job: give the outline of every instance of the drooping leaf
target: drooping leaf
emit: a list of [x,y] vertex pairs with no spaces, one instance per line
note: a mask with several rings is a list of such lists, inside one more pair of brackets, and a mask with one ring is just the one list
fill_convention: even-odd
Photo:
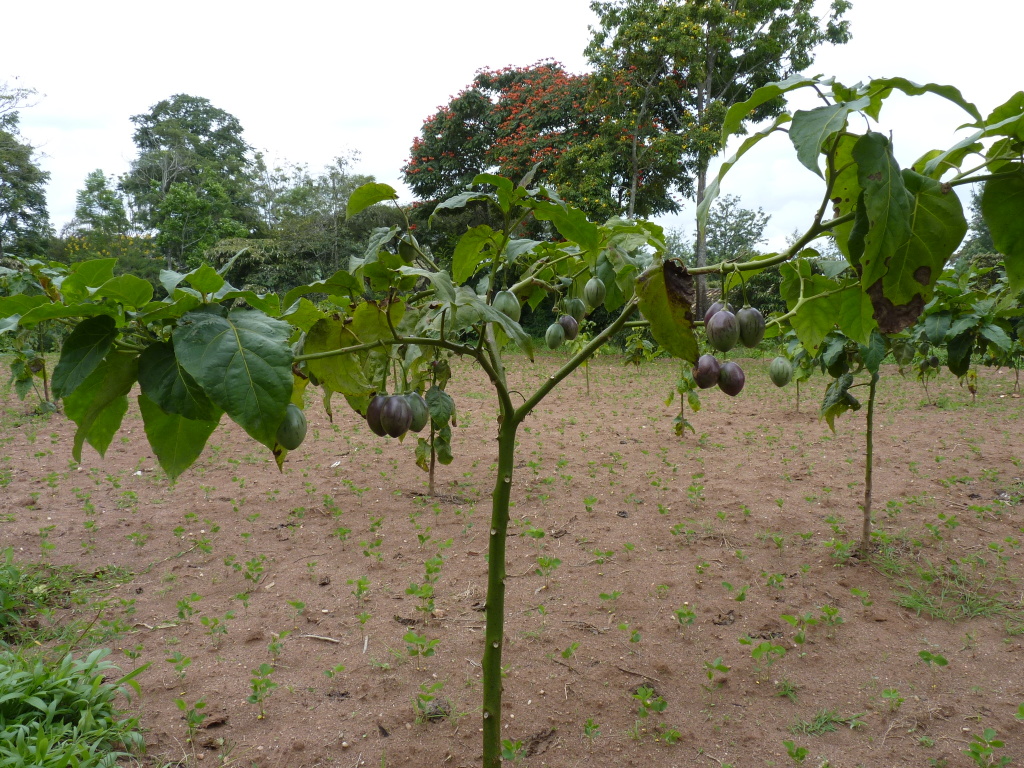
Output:
[[946,343],[948,368],[955,376],[960,377],[964,376],[970,368],[971,356],[974,346],[975,338],[973,332],[967,332],[950,338]]
[[195,311],[184,316],[172,336],[175,355],[179,363],[203,389],[207,396],[255,439],[272,449],[275,441],[275,434],[290,398],[292,385],[291,352],[288,342],[291,332],[289,325],[255,310],[231,310],[226,317],[210,313]]
[[694,281],[685,268],[671,260],[651,267],[636,279],[635,290],[639,300],[639,310],[649,322],[651,334],[662,347],[674,357],[695,364],[698,358],[698,343],[693,331],[693,319],[692,309],[695,299]]
[[1003,167],[1004,172],[1017,171],[1015,176],[990,179],[985,185],[981,202],[983,216],[990,230],[995,248],[1005,256],[1004,262],[1010,289],[1014,291],[1024,290],[1024,197],[1024,164],[1015,164]]
[[711,205],[718,196],[722,180],[727,173],[739,160],[748,151],[792,119],[788,113],[781,113],[770,125],[746,138],[734,154],[728,159],[722,163],[716,176],[707,186],[704,199],[697,207],[697,218],[698,226],[702,228],[706,226],[708,214]]
[[432,222],[437,213],[443,210],[452,210],[465,207],[470,202],[475,201],[496,200],[495,196],[487,193],[469,191],[458,194],[439,203],[431,214],[428,221]]
[[150,302],[141,309],[137,320],[144,324],[173,321],[178,319],[188,312],[198,308],[202,303],[199,298],[190,294],[180,293],[173,301]]
[[358,188],[350,195],[347,205],[346,218],[350,218],[371,206],[384,201],[398,199],[398,195],[395,189],[384,183],[368,183]]
[[819,82],[820,78],[795,74],[784,80],[770,83],[754,91],[750,98],[743,102],[733,104],[729,109],[723,122],[722,133],[722,145],[726,142],[731,135],[738,132],[743,122],[759,107],[766,103],[775,99],[784,94],[799,88],[806,87]]
[[940,312],[930,314],[925,317],[924,326],[926,337],[930,343],[937,346],[943,344],[945,340],[947,332],[950,330],[952,318],[948,312]]
[[445,465],[450,465],[454,459],[451,446],[452,434],[451,427],[446,425],[434,434],[433,445],[438,463]]
[[100,315],[80,322],[68,337],[62,346],[60,359],[54,369],[52,379],[53,396],[57,399],[63,398],[71,394],[94,371],[110,350],[117,335],[114,319],[108,315]]
[[522,328],[519,323],[513,320],[503,313],[493,308],[474,292],[467,289],[460,289],[455,304],[459,316],[464,315],[466,309],[475,314],[484,321],[497,324],[519,347],[532,362],[533,359],[533,343],[531,337]]
[[[309,371],[334,392],[338,392],[351,397],[368,394],[374,389],[364,374],[363,367],[366,357],[366,352],[331,356],[323,358],[306,360],[306,365]],[[339,316],[333,316],[318,320],[307,332],[303,348],[304,355],[331,351],[358,345],[360,342]]]
[[862,281],[865,286],[872,286],[886,274],[891,256],[909,240],[912,201],[904,186],[903,177],[892,153],[892,148],[888,138],[879,133],[870,132],[860,138],[853,149],[853,158],[858,166],[858,178],[864,194],[864,205],[871,226],[864,238],[864,252],[859,261],[862,272]]
[[493,250],[496,246],[496,234],[490,226],[484,224],[471,228],[461,236],[455,248],[452,260],[452,278],[455,284],[461,285],[465,283],[472,277],[487,258],[493,258]]
[[434,286],[436,299],[443,302],[453,302],[456,297],[456,290],[451,278],[446,272],[432,272],[418,268],[408,267],[403,267],[399,270],[404,274],[426,278]]
[[922,95],[928,93],[939,96],[959,106],[977,120],[981,120],[981,115],[976,106],[964,98],[959,90],[953,86],[931,83],[921,85],[901,77],[873,79],[869,85],[871,93],[871,107],[863,110],[877,121],[882,102],[894,90],[898,90],[910,96]]
[[996,346],[996,347],[1005,352],[1011,348],[1013,342],[1005,330],[995,323],[986,323],[979,329],[980,335]]
[[65,413],[77,426],[72,451],[73,458],[80,463],[82,446],[87,441],[100,455],[104,455],[128,408],[127,395],[137,379],[138,355],[119,352],[111,352],[72,393],[64,397]]
[[209,437],[218,425],[219,421],[210,421],[189,419],[177,414],[167,413],[144,394],[139,394],[138,400],[147,438],[161,467],[171,480],[175,480],[178,476],[192,465],[201,454]]
[[819,413],[819,420],[825,420],[831,431],[835,433],[834,421],[836,417],[850,410],[859,410],[861,403],[848,391],[854,380],[852,374],[847,373],[832,381],[827,388]]
[[866,97],[855,101],[819,107],[812,110],[799,110],[794,113],[789,131],[789,136],[796,150],[799,161],[810,170],[824,179],[819,163],[820,154],[827,141],[837,133],[844,130],[850,113],[866,107],[870,102]]
[[189,420],[218,422],[222,412],[207,396],[191,375],[180,366],[175,356],[174,347],[171,342],[159,342],[150,345],[139,357],[138,378],[143,395],[167,415],[177,415]]
[[450,395],[442,389],[435,385],[430,387],[426,392],[424,396],[430,415],[436,429],[440,429],[448,425],[455,417],[456,411],[454,402]]
[[219,302],[235,299],[240,299],[253,309],[259,310],[272,317],[278,317],[281,313],[281,304],[280,297],[275,293],[259,294],[249,290],[240,290],[225,286],[229,290],[222,290],[217,293],[216,298]]
[[859,349],[865,368],[873,374],[878,374],[881,363],[889,351],[884,337],[876,331],[870,334],[869,342],[866,344],[861,343]]

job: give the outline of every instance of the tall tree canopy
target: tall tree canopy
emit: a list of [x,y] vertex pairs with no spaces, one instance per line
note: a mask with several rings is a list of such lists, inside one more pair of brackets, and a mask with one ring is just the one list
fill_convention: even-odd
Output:
[[[847,0],[831,0],[826,16],[816,15],[813,0],[593,0],[591,7],[599,19],[586,52],[609,99],[619,103],[612,111],[636,137],[638,146],[672,134],[672,147],[692,170],[698,204],[704,199],[709,161],[719,151],[723,118],[731,105],[748,99],[755,89],[811,66],[814,48],[825,42],[844,43],[850,39],[848,23],[841,18],[852,4]],[[749,119],[760,120],[778,114],[784,105],[780,98],[763,104]],[[708,263],[703,230],[698,229],[696,259],[698,266]],[[632,85],[630,89],[614,89],[614,78],[624,74]],[[700,309],[705,303],[701,281]]]
[[254,235],[260,228],[253,194],[253,186],[260,162],[243,138],[241,124],[234,116],[214,106],[205,98],[178,94],[153,106],[150,112],[131,117],[136,127],[133,139],[140,152],[129,171],[121,180],[121,189],[130,196],[142,225],[158,232],[157,243],[171,267],[180,267],[222,237]]
[[19,129],[19,111],[36,92],[30,89],[15,87],[0,82],[0,257],[6,254],[21,256],[39,256],[45,252],[50,226],[45,191],[49,173],[41,170],[36,161],[34,148],[21,136]]
[[568,201],[600,219],[628,212],[631,203],[637,215],[649,216],[677,209],[666,191],[672,184],[662,177],[677,174],[678,160],[653,153],[645,160],[643,184],[630,195],[633,165],[623,149],[623,134],[609,121],[593,98],[593,75],[571,75],[558,62],[542,61],[529,67],[508,67],[498,70],[480,70],[470,85],[424,122],[420,136],[414,139],[410,160],[403,170],[406,182],[421,200],[434,201],[466,188],[478,173],[493,172],[519,180],[538,163],[538,178],[553,186]]

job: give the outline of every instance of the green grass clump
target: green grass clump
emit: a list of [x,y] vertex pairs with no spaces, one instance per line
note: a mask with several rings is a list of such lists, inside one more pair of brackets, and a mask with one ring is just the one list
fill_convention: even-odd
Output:
[[114,665],[102,660],[110,651],[98,648],[83,659],[69,654],[56,663],[8,651],[0,652],[0,765],[18,768],[23,766],[97,768],[113,767],[119,759],[144,746],[134,717],[123,717],[113,703],[119,695],[128,695],[128,687],[138,692],[138,685],[134,678],[146,667],[141,667],[112,683],[105,682],[105,678]]

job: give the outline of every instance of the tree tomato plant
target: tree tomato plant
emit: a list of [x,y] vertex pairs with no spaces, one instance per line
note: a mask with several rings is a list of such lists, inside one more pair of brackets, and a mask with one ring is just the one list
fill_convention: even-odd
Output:
[[[469,228],[458,241],[449,270],[439,269],[408,224],[375,230],[363,255],[329,278],[292,289],[283,296],[238,290],[227,282],[231,264],[160,275],[168,297],[154,301],[150,283],[130,275],[113,276],[113,260],[84,262],[67,267],[28,260],[23,267],[39,287],[38,295],[0,298],[0,333],[55,319],[73,326],[52,376],[53,391],[77,426],[72,454],[78,459],[86,442],[103,454],[119,426],[135,386],[148,440],[163,468],[172,479],[191,466],[224,413],[283,463],[288,450],[277,441],[290,404],[302,409],[309,386],[320,389],[328,411],[336,393],[364,417],[376,396],[423,393],[432,438],[417,440],[416,459],[423,466],[429,454],[449,462],[456,405],[446,391],[452,355],[470,360],[484,369],[495,391],[498,450],[489,534],[482,717],[484,767],[500,765],[507,530],[518,427],[546,396],[639,312],[663,350],[693,366],[700,353],[693,315],[695,274],[717,272],[725,278],[782,263],[787,313],[768,322],[770,334],[790,325],[807,353],[838,372],[822,407],[826,419],[852,406],[849,390],[858,367],[870,374],[865,547],[870,519],[871,421],[879,364],[891,346],[886,339],[912,325],[932,296],[939,274],[967,229],[955,186],[987,177],[984,210],[996,242],[1005,243],[1008,281],[1017,290],[1024,284],[1024,245],[1012,201],[1024,191],[1024,100],[1016,97],[984,119],[955,89],[891,78],[851,87],[819,78],[796,77],[761,89],[725,115],[724,139],[761,105],[799,87],[814,87],[826,99],[823,107],[778,115],[770,125],[746,138],[709,188],[702,215],[734,163],[764,138],[786,126],[797,157],[824,184],[821,201],[805,232],[785,251],[752,261],[723,263],[697,271],[664,256],[663,232],[657,225],[615,218],[597,224],[528,174],[521,184],[485,173],[472,178],[472,189],[439,203],[433,215],[479,202],[491,209],[489,223]],[[616,319],[586,342],[516,406],[507,383],[501,350],[511,341],[532,359],[533,341],[512,316],[493,305],[501,291],[536,309],[546,296],[581,296],[596,277],[604,287],[601,302]],[[876,120],[884,100],[893,91],[940,94],[967,110],[976,132],[950,149],[928,153],[909,168],[898,167],[889,138],[880,132],[853,133],[848,122],[858,111]],[[350,195],[349,215],[399,197],[387,184],[368,184]],[[812,269],[813,241],[833,235],[845,257],[825,274]],[[531,218],[549,227],[558,240],[538,241],[516,235]],[[971,171],[958,171],[971,154],[982,158]],[[315,305],[308,296],[327,297]]]

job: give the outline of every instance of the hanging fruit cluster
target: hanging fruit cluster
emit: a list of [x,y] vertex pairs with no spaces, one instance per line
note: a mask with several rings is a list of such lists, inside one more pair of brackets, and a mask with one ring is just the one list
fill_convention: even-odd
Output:
[[371,430],[379,436],[401,437],[409,431],[420,432],[426,425],[429,419],[429,413],[426,403],[421,395],[414,393],[387,395],[378,395],[372,398],[367,408],[366,417],[367,423]]
[[[734,313],[732,306],[721,302],[716,302],[709,307],[704,319],[705,329],[709,344],[718,351],[727,352],[739,343],[748,348],[756,347],[765,335],[765,320],[761,312],[755,308],[746,306]],[[711,353],[700,357],[693,371],[694,381],[703,389],[717,386],[729,396],[737,396],[745,384],[745,376],[740,366],[731,360],[721,364]]]
[[575,339],[579,332],[579,324],[584,318],[587,312],[601,305],[604,301],[606,289],[601,278],[593,277],[586,283],[583,293],[584,298],[569,298],[562,300],[561,305],[563,313],[558,316],[555,322],[548,326],[545,335],[545,343],[549,349],[554,350],[561,346],[565,341]]

